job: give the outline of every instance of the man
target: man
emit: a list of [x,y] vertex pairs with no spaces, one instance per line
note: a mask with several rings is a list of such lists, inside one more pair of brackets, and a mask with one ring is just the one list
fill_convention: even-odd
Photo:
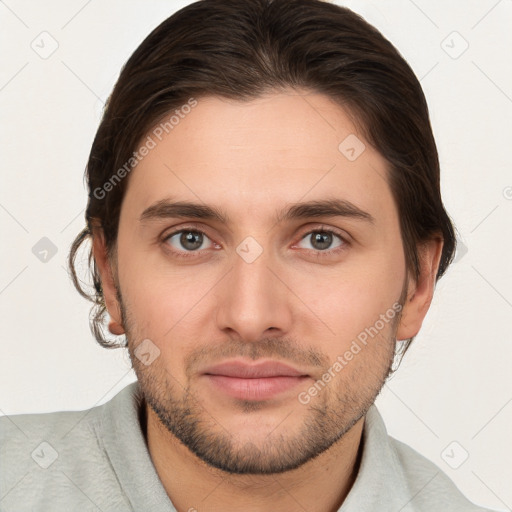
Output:
[[[123,335],[138,379],[106,404],[86,411],[17,416],[1,420],[2,456],[2,510],[269,511],[478,511],[437,467],[410,448],[388,436],[374,402],[392,368],[396,352],[405,351],[420,328],[430,304],[436,282],[448,268],[455,246],[453,229],[440,197],[438,159],[422,89],[408,65],[381,34],[349,10],[318,0],[202,0],[177,12],[153,31],[127,62],[108,102],[89,157],[87,176],[90,194],[86,214],[87,227],[77,236],[69,256],[72,269],[80,244],[90,239],[94,287],[93,334],[102,345],[112,346],[104,331],[105,322],[113,335]],[[73,273],[76,287],[87,297],[77,273]]]

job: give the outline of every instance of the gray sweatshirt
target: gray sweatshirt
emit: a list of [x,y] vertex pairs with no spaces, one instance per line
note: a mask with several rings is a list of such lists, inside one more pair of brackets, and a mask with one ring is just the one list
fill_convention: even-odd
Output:
[[[53,512],[89,511],[102,512],[176,512],[154,468],[141,426],[140,415],[143,399],[138,383],[134,382],[126,387],[107,403],[87,410],[5,416],[0,418],[0,512],[46,511]],[[367,413],[363,433],[362,459],[356,481],[338,512],[482,512],[486,510],[470,503],[438,467],[411,448],[388,435],[380,413],[374,404]],[[191,497],[190,507],[193,511],[195,497]]]

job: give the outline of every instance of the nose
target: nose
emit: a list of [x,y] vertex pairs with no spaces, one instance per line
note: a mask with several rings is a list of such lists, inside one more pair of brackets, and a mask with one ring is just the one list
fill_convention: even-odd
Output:
[[229,334],[236,333],[241,339],[247,342],[256,341],[269,336],[283,336],[289,332],[292,324],[291,294],[285,284],[286,278],[271,257],[264,251],[255,261],[249,262],[237,254],[233,255],[233,267],[222,282],[222,286],[217,295],[218,300],[216,321],[219,329]]

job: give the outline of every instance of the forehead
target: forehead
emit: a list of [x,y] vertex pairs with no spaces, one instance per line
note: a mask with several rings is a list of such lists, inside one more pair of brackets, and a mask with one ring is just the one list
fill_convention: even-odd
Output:
[[142,140],[141,145],[151,139],[151,148],[130,174],[129,185],[123,205],[135,215],[157,201],[170,196],[220,206],[240,219],[244,215],[263,216],[268,213],[273,215],[278,207],[287,203],[331,197],[338,197],[379,214],[393,206],[387,179],[387,165],[381,155],[365,141],[347,112],[325,95],[304,91],[269,94],[246,102],[210,97],[198,99],[195,108],[181,110],[174,120],[175,124],[164,129],[155,126]]

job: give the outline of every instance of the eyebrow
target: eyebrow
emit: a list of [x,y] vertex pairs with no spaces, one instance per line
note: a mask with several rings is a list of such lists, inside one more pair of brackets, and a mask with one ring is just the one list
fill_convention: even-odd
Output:
[[[325,199],[291,204],[275,215],[275,224],[284,221],[320,217],[346,217],[369,222],[375,225],[375,218],[369,213],[362,210],[351,202],[341,199]],[[194,218],[206,220],[214,220],[227,225],[230,220],[228,215],[221,209],[213,206],[186,201],[178,201],[174,202],[169,199],[162,199],[145,209],[139,218],[140,222],[170,218]]]

